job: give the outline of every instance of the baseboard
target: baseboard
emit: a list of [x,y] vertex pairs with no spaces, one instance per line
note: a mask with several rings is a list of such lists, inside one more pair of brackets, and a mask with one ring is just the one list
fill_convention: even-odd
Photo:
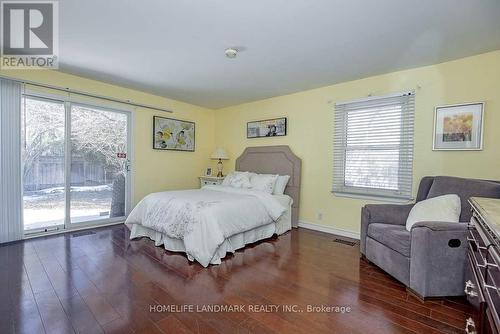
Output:
[[359,240],[360,239],[360,235],[359,233],[341,229],[320,225],[310,223],[300,220],[299,219],[298,225],[299,227],[322,232],[331,234],[350,238]]

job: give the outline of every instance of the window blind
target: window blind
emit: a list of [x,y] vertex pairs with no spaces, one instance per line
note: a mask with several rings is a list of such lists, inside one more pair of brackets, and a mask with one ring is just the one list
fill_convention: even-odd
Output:
[[0,79],[0,186],[0,243],[23,239],[23,225],[22,214],[23,208],[21,164],[21,101],[22,85],[15,81],[4,79]]
[[411,198],[412,190],[413,145],[414,129],[414,101],[415,95],[412,91],[383,97],[372,97],[365,99],[336,104],[334,122],[334,158],[333,193],[340,194],[383,197],[407,200]]

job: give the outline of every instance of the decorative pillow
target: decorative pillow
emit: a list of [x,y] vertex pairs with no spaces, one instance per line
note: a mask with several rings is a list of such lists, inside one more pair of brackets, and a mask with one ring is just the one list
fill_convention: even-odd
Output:
[[222,185],[237,188],[249,188],[252,186],[250,182],[250,176],[248,172],[237,172],[237,171],[231,173],[225,177],[222,183]]
[[471,218],[470,204],[468,203],[468,199],[473,196],[495,198],[500,198],[500,183],[493,182],[473,179],[467,179],[455,177],[443,176],[436,176],[428,193],[427,198],[431,198],[451,193],[456,194],[462,199],[462,208],[460,220],[462,222],[469,222]]
[[240,174],[244,172],[237,171],[233,171],[226,175],[223,181],[222,180],[222,185],[229,186],[231,181],[236,174]]
[[267,193],[272,194],[273,193],[276,181],[279,175],[263,174],[256,174],[252,176],[250,180],[251,184],[251,188],[255,190],[263,191]]
[[415,223],[428,221],[441,222],[454,222],[459,223],[459,221],[461,210],[461,201],[459,196],[455,194],[449,194],[424,200],[419,202],[414,205],[410,212],[406,222],[406,228],[409,232]]
[[284,191],[290,178],[290,176],[289,175],[285,175],[283,176],[279,175],[276,181],[274,188],[273,194],[276,195],[283,195],[284,193]]

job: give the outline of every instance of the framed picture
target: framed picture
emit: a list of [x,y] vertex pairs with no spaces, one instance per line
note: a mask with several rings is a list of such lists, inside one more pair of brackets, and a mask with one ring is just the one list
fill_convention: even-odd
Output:
[[195,123],[181,120],[155,116],[153,118],[153,149],[164,150],[188,151],[195,152]]
[[465,104],[442,106],[435,107],[433,150],[482,150],[483,144],[484,103],[470,103]]
[[285,118],[281,118],[266,120],[247,122],[247,138],[271,137],[278,136],[286,136],[287,132],[287,118],[283,117]]
[[212,176],[212,169],[213,168],[210,167],[206,168],[205,176]]

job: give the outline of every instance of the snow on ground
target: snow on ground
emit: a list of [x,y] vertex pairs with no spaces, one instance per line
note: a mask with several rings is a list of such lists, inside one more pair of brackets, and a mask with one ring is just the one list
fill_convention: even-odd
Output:
[[[64,224],[65,210],[65,196],[64,187],[54,187],[36,191],[25,192],[23,197],[24,201],[24,220],[25,228],[29,229],[59,225]],[[77,222],[107,218],[111,209],[112,185],[100,185],[98,186],[85,186],[71,187],[71,217],[73,222]]]
[[[47,188],[35,191],[25,191],[24,200],[35,200],[39,198],[47,195],[60,194],[64,194],[64,187],[50,187],[52,188]],[[95,192],[108,191],[112,191],[112,185],[108,185],[88,186],[73,186],[69,188],[72,193],[77,192]]]

